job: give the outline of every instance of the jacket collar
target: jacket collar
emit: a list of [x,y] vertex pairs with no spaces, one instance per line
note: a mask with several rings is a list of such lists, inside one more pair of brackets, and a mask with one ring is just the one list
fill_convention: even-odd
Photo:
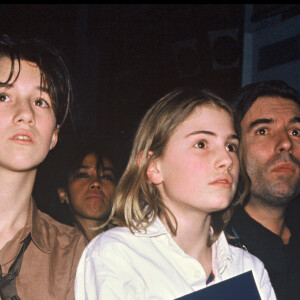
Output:
[[47,239],[47,232],[44,231],[48,229],[43,226],[44,222],[40,215],[40,213],[36,206],[35,201],[34,203],[33,197],[31,200],[29,213],[27,221],[25,226],[27,230],[25,231],[28,233],[30,232],[34,243],[40,250],[46,253],[50,253],[51,251],[50,245],[48,240]]

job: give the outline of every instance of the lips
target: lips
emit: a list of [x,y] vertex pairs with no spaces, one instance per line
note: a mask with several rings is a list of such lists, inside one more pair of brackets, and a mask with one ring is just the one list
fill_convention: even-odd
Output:
[[222,175],[218,177],[213,181],[208,184],[210,185],[217,186],[227,188],[231,187],[233,181],[231,176],[229,175]]
[[282,163],[278,165],[271,170],[271,172],[278,173],[284,173],[288,174],[290,173],[294,173],[295,171],[296,170],[294,165],[290,163]]
[[25,144],[30,144],[34,143],[34,136],[31,131],[25,130],[18,130],[18,131],[14,133],[10,140],[20,143]]
[[90,194],[86,197],[84,198],[87,200],[89,200],[100,201],[98,200],[102,201],[104,199],[102,194],[92,193],[94,194]]

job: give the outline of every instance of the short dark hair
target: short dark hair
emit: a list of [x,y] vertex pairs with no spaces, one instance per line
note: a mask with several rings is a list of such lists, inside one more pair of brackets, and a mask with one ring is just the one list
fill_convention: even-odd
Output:
[[235,109],[237,119],[240,123],[242,121],[245,115],[252,105],[257,99],[259,97],[280,97],[289,99],[294,101],[300,106],[299,94],[295,89],[290,86],[285,82],[281,80],[267,80],[253,83],[245,86],[238,91],[233,98],[232,103]]
[[[62,54],[59,50],[42,40],[34,38],[30,39],[16,39],[7,35],[0,35],[0,57],[8,57],[11,61],[11,69],[10,74],[6,81],[1,83],[5,84],[16,80],[20,72],[20,60],[26,60],[34,63],[39,67],[41,74],[41,86],[49,89],[50,98],[51,98],[53,106],[57,124],[62,125],[65,120],[70,109],[71,102],[73,97],[71,79]],[[13,77],[16,66],[14,61],[18,62],[16,77],[14,79]]]

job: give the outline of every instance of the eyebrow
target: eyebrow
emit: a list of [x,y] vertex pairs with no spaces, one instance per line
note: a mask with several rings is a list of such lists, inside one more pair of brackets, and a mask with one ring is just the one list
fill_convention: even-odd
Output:
[[247,131],[249,131],[254,127],[258,125],[265,124],[269,124],[274,123],[274,119],[268,118],[270,119],[266,118],[260,118],[262,119],[258,119],[250,123],[247,129]]
[[[36,90],[38,90],[44,92],[48,94],[50,94],[50,89],[46,87],[40,86],[36,86]],[[14,83],[0,83],[0,88],[5,88],[9,89],[13,87]]]
[[0,83],[0,87],[9,88],[11,88],[13,85],[14,84],[8,83]]
[[290,120],[290,123],[300,123],[300,117],[294,117],[294,118]]
[[[78,169],[78,170],[83,169],[89,170],[90,169],[94,169],[94,167],[92,167],[84,165],[80,165]],[[109,171],[114,172],[114,168],[112,167],[102,167],[104,168],[99,168],[103,171]]]
[[[248,127],[247,131],[251,131],[250,130],[258,125],[265,124],[270,124],[275,122],[274,119],[270,118],[271,119],[263,118],[262,119],[258,119],[250,123]],[[295,117],[293,118],[288,122],[293,124],[296,123],[300,123],[300,117]]]
[[[205,134],[213,136],[217,136],[217,134],[213,132],[204,130],[197,130],[199,131],[194,131],[186,135],[186,137],[188,137],[194,135],[201,134]],[[233,135],[229,135],[228,138],[229,139],[235,139],[240,140],[239,136],[235,134],[231,134]]]
[[48,93],[46,94],[50,94],[50,89],[46,87],[42,87],[38,86],[40,87],[36,87],[43,92]]

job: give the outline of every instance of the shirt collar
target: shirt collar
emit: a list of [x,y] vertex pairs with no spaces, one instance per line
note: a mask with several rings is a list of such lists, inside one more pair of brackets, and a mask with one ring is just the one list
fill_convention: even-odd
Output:
[[147,227],[146,230],[136,231],[138,230],[133,229],[134,234],[137,236],[144,236],[153,237],[166,234],[169,234],[166,228],[158,217],[156,217],[152,224]]
[[[229,264],[233,262],[233,258],[226,238],[224,232],[222,232],[216,241],[212,244],[212,261],[213,265],[212,266],[213,270],[221,274],[223,273]],[[155,237],[161,235],[166,235],[170,236],[170,235],[166,228],[158,217],[157,217],[150,226],[148,226],[146,230],[139,231],[133,230],[136,236],[142,236]],[[211,227],[211,234],[213,233],[213,229]]]
[[216,270],[221,274],[224,272],[228,265],[228,263],[233,263],[232,253],[231,252],[226,238],[224,232],[222,232],[216,241],[213,243],[212,248],[212,254],[213,260],[212,258],[213,265],[212,267],[214,271]]
[[36,205],[33,199],[31,199],[30,209],[27,221],[25,227],[28,228],[28,232],[31,232],[33,242],[40,250],[46,253],[50,253],[51,251],[50,244],[48,240],[47,239],[47,232],[45,232],[46,228],[42,226],[44,222],[43,221],[40,215],[40,213],[36,206]]

